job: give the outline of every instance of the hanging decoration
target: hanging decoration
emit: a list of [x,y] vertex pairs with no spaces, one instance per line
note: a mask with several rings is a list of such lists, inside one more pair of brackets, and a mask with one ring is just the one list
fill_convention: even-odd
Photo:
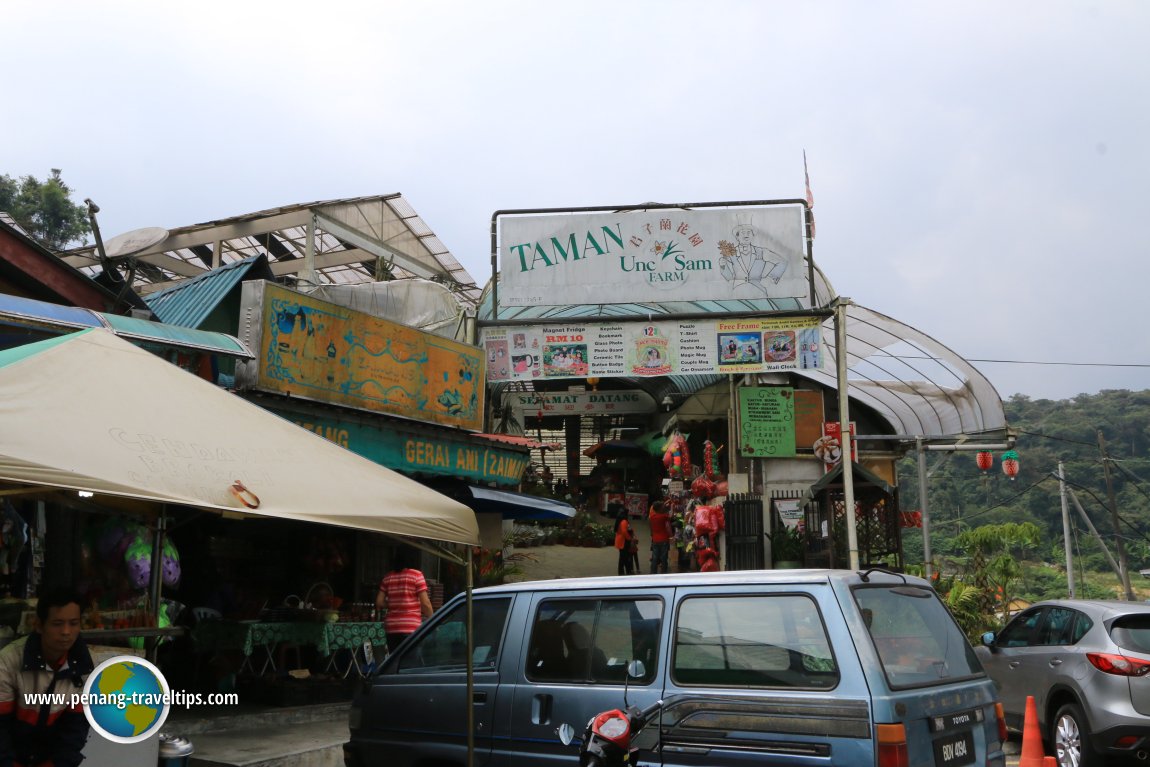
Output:
[[668,440],[664,448],[663,463],[671,479],[682,479],[690,475],[690,458],[686,439],[680,432],[675,431]]
[[716,487],[716,483],[705,475],[700,475],[691,483],[691,491],[694,496],[701,500],[705,500],[709,499],[715,495]]
[[1013,481],[1019,473],[1020,467],[1018,453],[1013,450],[1005,452],[1002,456],[1002,471]]
[[704,442],[704,476],[709,480],[714,480],[714,445],[709,439]]
[[988,471],[993,465],[993,454],[989,451],[981,451],[976,454],[976,461],[978,468],[984,472]]

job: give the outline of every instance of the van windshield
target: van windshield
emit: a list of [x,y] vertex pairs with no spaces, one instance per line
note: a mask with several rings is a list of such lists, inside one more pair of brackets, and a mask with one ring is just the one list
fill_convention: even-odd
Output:
[[853,593],[881,662],[891,689],[936,685],[985,674],[969,643],[933,589],[908,585],[856,586]]

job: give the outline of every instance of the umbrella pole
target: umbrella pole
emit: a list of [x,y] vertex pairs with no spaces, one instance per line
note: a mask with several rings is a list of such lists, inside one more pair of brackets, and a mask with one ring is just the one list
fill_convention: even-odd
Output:
[[[166,527],[166,505],[161,505],[153,538],[151,566],[149,580],[149,606],[155,621],[155,625],[159,627],[161,593],[162,585],[162,556]],[[149,637],[146,641],[147,657],[149,661],[155,662],[159,637]]]
[[473,656],[474,651],[473,620],[473,547],[467,546],[466,576],[466,624],[467,646],[466,673],[467,729],[467,767],[473,767],[474,761],[475,738],[474,705],[474,679]]

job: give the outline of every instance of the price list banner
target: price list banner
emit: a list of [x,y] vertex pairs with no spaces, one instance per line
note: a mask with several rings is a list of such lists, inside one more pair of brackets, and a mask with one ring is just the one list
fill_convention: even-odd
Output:
[[794,457],[796,453],[795,430],[795,409],[794,390],[789,387],[740,387],[738,392],[740,419],[740,438],[739,442],[741,454],[747,457]]
[[482,330],[481,341],[487,360],[487,379],[491,382],[597,377],[649,377],[673,375],[774,372],[823,368],[822,317],[781,317],[761,319],[703,321],[662,321],[624,324],[596,323],[506,327],[492,326]]

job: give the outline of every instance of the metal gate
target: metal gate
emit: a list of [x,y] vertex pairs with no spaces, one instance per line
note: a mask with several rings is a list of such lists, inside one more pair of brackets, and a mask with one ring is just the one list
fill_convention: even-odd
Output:
[[728,497],[724,505],[726,544],[726,559],[725,570],[741,570],[764,569],[765,559],[763,519],[763,503],[761,495],[745,494],[737,494]]

